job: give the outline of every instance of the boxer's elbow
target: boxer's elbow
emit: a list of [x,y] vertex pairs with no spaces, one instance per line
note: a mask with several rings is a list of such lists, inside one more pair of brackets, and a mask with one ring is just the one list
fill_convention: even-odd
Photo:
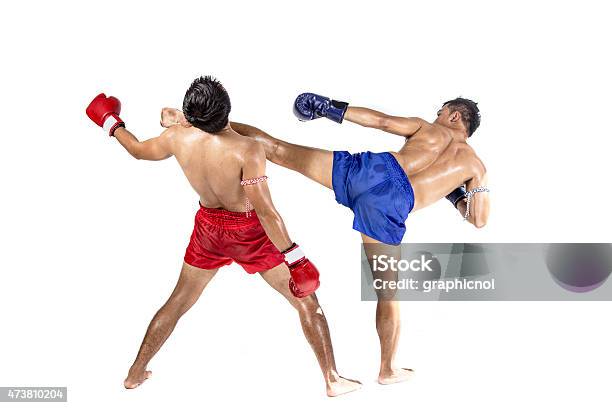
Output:
[[479,229],[485,227],[487,223],[488,219],[488,211],[487,213],[477,214],[476,214],[474,218],[471,222],[475,227]]
[[479,229],[485,227],[487,223],[486,220],[475,220],[473,223],[474,226]]

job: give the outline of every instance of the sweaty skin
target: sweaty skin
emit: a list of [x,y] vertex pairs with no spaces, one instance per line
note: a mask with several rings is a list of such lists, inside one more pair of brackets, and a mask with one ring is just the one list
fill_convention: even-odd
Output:
[[159,136],[140,143],[125,127],[114,132],[117,139],[136,159],[161,160],[174,156],[192,187],[198,193],[202,205],[209,208],[222,208],[230,211],[243,212],[247,210],[246,205],[247,196],[255,209],[267,234],[280,252],[291,246],[292,242],[281,218],[273,204],[266,182],[242,187],[239,180],[258,177],[265,175],[266,157],[262,146],[251,139],[235,132],[229,126],[215,134],[209,134],[190,126],[171,126]]
[[[421,118],[392,116],[371,109],[360,107],[348,107],[344,120],[405,137],[405,142],[402,148],[393,154],[409,178],[415,195],[415,203],[412,212],[426,207],[444,197],[456,188],[465,184],[468,191],[479,186],[486,186],[487,181],[486,168],[474,151],[467,143],[468,136],[459,112],[451,112],[445,105],[438,113],[435,121],[430,123]],[[293,144],[274,138],[262,130],[242,123],[232,122],[231,127],[240,134],[251,137],[258,141],[264,146],[267,159],[284,167],[297,171],[331,189],[333,155],[331,151]],[[489,200],[488,193],[477,193],[472,199],[468,221],[477,227],[483,227],[487,222],[489,211]],[[167,116],[166,125],[183,123],[184,117],[178,109],[165,108],[164,112]],[[464,198],[458,205],[459,211],[464,215],[466,202]]]
[[[419,118],[406,118],[387,115],[370,109],[358,107],[349,107],[344,119],[355,123],[405,137],[406,141],[403,147],[397,152],[391,152],[396,158],[409,178],[415,194],[415,205],[413,211],[427,207],[448,194],[459,186],[465,184],[468,191],[479,186],[486,186],[487,179],[485,166],[467,142],[467,132],[461,120],[460,112],[452,112],[446,106],[439,110],[435,121],[431,123]],[[488,193],[477,193],[471,200],[469,221],[477,227],[483,227],[488,219],[489,207]],[[465,215],[465,198],[457,207]]]
[[[371,109],[359,107],[348,107],[343,120],[405,137],[405,142],[401,150],[392,153],[407,175],[414,191],[415,204],[412,212],[426,207],[443,198],[456,188],[465,184],[468,191],[487,184],[486,168],[467,142],[468,135],[459,112],[451,112],[446,106],[439,110],[436,120],[431,123],[420,118],[391,116]],[[232,127],[240,134],[252,137],[264,146],[267,159],[277,164],[298,172],[332,190],[333,152],[290,143],[274,138],[265,132],[252,126],[233,122]],[[378,293],[376,316],[376,326],[381,348],[381,361],[378,379],[379,383],[385,385],[404,381],[412,377],[415,371],[405,368],[398,368],[394,363],[400,332],[399,304],[394,298],[395,293]],[[489,212],[489,202],[488,193],[478,193],[471,199],[469,222],[479,228],[486,224]],[[391,254],[397,259],[401,258],[400,246],[387,245],[361,233],[368,260],[382,253]],[[466,211],[466,199],[456,205],[462,216]],[[182,112],[174,110],[171,115],[180,123]]]
[[[189,182],[199,196],[202,205],[211,208],[221,208],[231,211],[246,212],[246,199],[248,198],[270,240],[281,251],[293,245],[283,221],[274,207],[266,181],[241,187],[241,180],[265,175],[266,156],[263,147],[251,138],[240,135],[228,125],[219,133],[209,134],[189,125],[175,110],[163,110],[161,124],[168,128],[160,136],[141,142],[125,128],[118,128],[113,134],[123,147],[135,158],[147,160],[161,160],[174,156],[177,160]],[[127,389],[135,388],[151,376],[146,367],[172,332],[179,319],[197,300],[218,269],[210,270],[199,269],[184,263],[179,279],[174,290],[167,301],[155,315],[149,326],[135,361],[130,369],[124,384]],[[287,264],[283,263],[267,271],[261,271],[261,276],[274,289],[285,297],[298,313],[303,331],[317,358],[325,380],[327,396],[335,396],[356,390],[362,385],[358,382],[338,376],[327,322],[315,294],[299,299],[290,294],[289,284],[290,273]]]

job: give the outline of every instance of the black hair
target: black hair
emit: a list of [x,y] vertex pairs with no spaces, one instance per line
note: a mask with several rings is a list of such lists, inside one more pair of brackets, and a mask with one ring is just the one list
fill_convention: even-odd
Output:
[[467,131],[468,137],[470,137],[476,130],[479,127],[481,118],[479,109],[475,101],[459,97],[448,101],[442,105],[448,107],[451,113],[458,111],[461,115],[463,123]]
[[222,83],[212,76],[201,76],[193,81],[185,95],[182,108],[187,121],[194,126],[208,133],[220,132],[228,123],[228,116],[231,110],[231,104],[229,96]]

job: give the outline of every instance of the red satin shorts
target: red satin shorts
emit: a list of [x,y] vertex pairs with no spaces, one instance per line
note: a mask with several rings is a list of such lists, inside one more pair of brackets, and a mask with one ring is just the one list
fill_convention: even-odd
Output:
[[247,272],[251,274],[266,271],[284,262],[284,257],[267,236],[255,212],[233,212],[222,209],[212,209],[201,206],[195,217],[195,225],[184,259],[185,263],[201,269],[215,269],[236,262]]

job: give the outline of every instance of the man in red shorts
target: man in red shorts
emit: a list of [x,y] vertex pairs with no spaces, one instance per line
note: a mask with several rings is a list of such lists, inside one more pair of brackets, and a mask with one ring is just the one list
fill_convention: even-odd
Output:
[[196,301],[220,267],[236,261],[249,274],[259,273],[267,283],[283,295],[298,312],[305,336],[312,347],[322,370],[329,396],[335,396],[358,389],[361,383],[340,377],[337,372],[327,323],[314,292],[319,287],[319,275],[317,269],[304,255],[300,248],[290,239],[282,219],[273,204],[265,177],[266,156],[263,147],[253,139],[236,133],[227,121],[231,106],[228,94],[220,82],[209,76],[195,79],[184,97],[182,126],[168,126],[174,119],[169,111],[162,111],[162,126],[168,127],[160,136],[141,142],[127,129],[120,117],[120,102],[115,98],[100,94],[87,106],[86,113],[95,123],[107,131],[136,159],[161,160],[175,156],[189,182],[200,197],[200,208],[195,217],[195,225],[176,287],[165,304],[156,314],[150,324],[137,356],[124,382],[125,388],[135,388],[151,376],[146,366],[169,336],[180,318]]

